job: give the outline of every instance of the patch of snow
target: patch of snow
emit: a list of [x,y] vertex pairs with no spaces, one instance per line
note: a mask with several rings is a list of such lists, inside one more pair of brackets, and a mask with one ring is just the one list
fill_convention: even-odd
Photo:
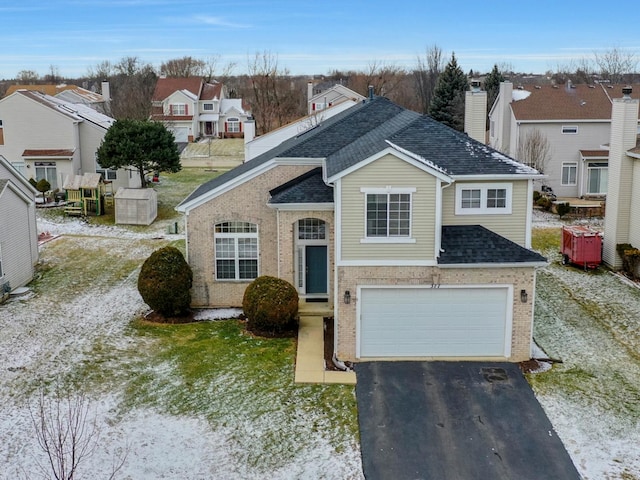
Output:
[[231,319],[238,318],[243,312],[243,310],[239,308],[217,308],[213,309],[198,309],[194,316],[194,320],[202,321],[209,320],[218,320]]
[[518,89],[514,89],[512,92],[512,97],[513,101],[519,101],[523,100],[527,98],[532,94],[528,91],[523,89],[522,90]]

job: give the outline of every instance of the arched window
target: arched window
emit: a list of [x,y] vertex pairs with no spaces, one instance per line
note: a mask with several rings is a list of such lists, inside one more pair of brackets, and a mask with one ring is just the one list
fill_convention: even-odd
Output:
[[258,232],[257,225],[249,222],[222,222],[215,225],[215,276],[217,280],[251,280],[257,278],[258,274]]

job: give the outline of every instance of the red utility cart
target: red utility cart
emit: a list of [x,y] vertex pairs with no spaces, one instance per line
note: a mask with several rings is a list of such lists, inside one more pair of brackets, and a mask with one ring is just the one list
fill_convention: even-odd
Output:
[[562,226],[562,262],[565,266],[570,263],[587,268],[593,269],[598,267],[602,261],[602,233],[585,226],[579,226]]

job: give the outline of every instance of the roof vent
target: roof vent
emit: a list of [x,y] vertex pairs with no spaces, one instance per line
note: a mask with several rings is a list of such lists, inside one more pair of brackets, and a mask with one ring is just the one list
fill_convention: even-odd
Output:
[[369,100],[373,100],[374,96],[374,87],[373,85],[369,85],[368,89],[369,95]]
[[533,88],[538,89],[540,89],[543,88],[539,85],[537,85]]
[[593,89],[595,89],[595,86],[593,85],[588,85],[588,88]]
[[471,90],[474,92],[479,92],[481,89],[481,84],[480,80],[472,80],[471,83]]
[[630,99],[631,98],[632,88],[631,86],[627,86],[622,88],[623,98],[628,99]]

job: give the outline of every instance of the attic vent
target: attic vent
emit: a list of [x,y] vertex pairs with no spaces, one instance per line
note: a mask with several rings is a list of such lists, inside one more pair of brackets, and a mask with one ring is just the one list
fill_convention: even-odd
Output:
[[580,106],[582,106],[586,105],[587,102],[583,100],[580,102]]
[[555,89],[558,89],[559,88],[558,85],[553,85],[554,90]]
[[541,86],[537,85],[536,84],[535,89],[541,89]]
[[521,85],[518,85],[517,88],[518,90],[522,90],[525,88]]
[[596,87],[593,85],[588,85],[588,88],[593,89]]
[[627,86],[622,88],[623,97],[626,98],[631,98],[632,88],[631,86]]

